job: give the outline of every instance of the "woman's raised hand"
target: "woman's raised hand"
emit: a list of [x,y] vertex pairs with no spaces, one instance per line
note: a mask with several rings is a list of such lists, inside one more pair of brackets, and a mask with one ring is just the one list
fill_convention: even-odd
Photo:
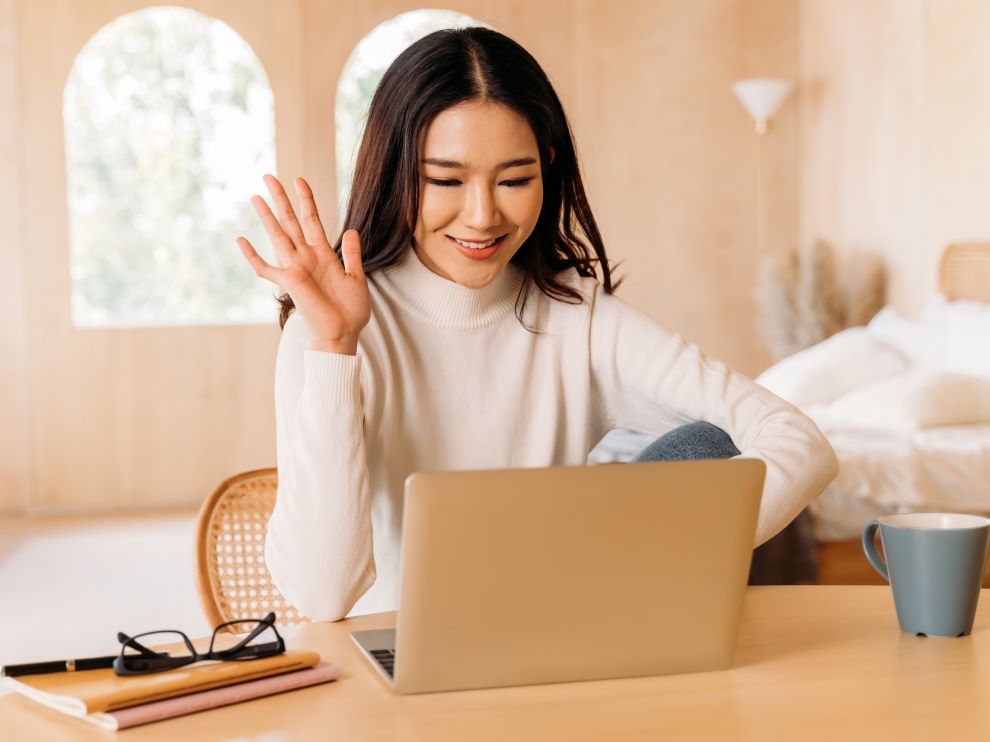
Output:
[[296,178],[294,184],[301,204],[302,224],[297,219],[283,186],[273,175],[266,175],[264,179],[279,214],[277,219],[263,198],[253,195],[251,202],[283,264],[281,268],[269,264],[261,258],[247,239],[238,236],[237,243],[242,253],[257,275],[279,285],[290,297],[310,330],[310,349],[351,354],[356,354],[358,337],[370,318],[371,300],[361,260],[361,247],[358,232],[351,228],[344,233],[342,243],[343,266],[328,241],[319,217],[312,190],[303,178]]

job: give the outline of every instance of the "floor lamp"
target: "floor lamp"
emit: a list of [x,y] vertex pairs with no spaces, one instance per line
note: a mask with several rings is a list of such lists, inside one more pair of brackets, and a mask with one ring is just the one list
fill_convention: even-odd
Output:
[[732,87],[733,91],[754,121],[758,142],[757,183],[757,234],[758,256],[767,255],[769,235],[769,197],[767,192],[764,160],[764,139],[769,130],[771,120],[792,88],[790,81],[779,79],[748,79],[735,82]]
[[[788,80],[759,78],[738,81],[732,85],[732,90],[753,119],[758,140],[757,179],[757,267],[769,254],[770,205],[765,170],[765,139],[770,127],[771,120],[790,91],[792,86]],[[761,350],[759,363],[763,366],[764,354]]]

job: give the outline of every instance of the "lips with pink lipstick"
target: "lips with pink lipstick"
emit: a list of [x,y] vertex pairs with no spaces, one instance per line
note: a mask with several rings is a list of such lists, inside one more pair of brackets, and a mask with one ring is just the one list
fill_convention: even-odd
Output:
[[491,238],[487,240],[471,240],[460,238],[456,238],[449,235],[445,235],[450,242],[460,253],[473,260],[483,260],[488,258],[496,253],[507,235],[502,235],[496,238]]

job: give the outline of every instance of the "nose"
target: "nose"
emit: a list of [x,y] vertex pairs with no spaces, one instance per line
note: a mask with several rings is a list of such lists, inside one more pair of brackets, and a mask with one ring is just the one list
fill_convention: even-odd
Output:
[[466,188],[466,197],[461,216],[462,224],[478,233],[484,233],[501,223],[501,216],[497,201],[495,186],[489,183],[475,182]]

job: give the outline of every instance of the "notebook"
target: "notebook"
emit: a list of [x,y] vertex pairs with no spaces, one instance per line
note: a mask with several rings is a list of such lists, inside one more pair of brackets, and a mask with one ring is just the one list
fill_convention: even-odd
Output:
[[115,731],[276,694],[336,680],[341,674],[341,669],[330,663],[321,662],[314,667],[189,694],[112,711],[79,715],[73,711],[67,712],[104,729]]
[[[321,662],[316,652],[293,650],[280,655],[250,661],[202,663],[164,672],[119,678],[111,669],[104,669],[2,678],[8,688],[38,703],[66,714],[88,720],[109,729],[122,728],[120,719],[126,719],[126,726],[169,717],[270,694],[309,684],[335,679],[340,674],[336,667],[326,662],[318,672],[296,677],[275,678],[313,669]],[[180,702],[151,708],[172,698]],[[263,679],[269,679],[281,682],[266,684]],[[131,708],[133,713],[115,715]]]

